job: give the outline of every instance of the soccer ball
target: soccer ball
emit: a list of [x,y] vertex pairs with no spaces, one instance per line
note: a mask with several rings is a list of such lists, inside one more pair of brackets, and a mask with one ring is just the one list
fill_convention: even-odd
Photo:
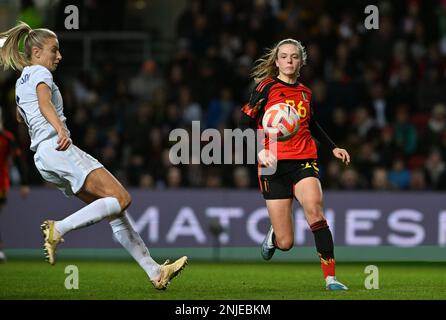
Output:
[[284,141],[288,140],[293,137],[298,130],[298,122],[300,118],[295,108],[285,103],[279,103],[274,105],[267,109],[263,117],[262,122],[263,129],[266,135],[275,140],[280,141]]

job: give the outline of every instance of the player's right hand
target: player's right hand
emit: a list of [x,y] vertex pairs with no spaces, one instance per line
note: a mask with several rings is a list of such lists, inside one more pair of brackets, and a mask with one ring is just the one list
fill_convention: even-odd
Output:
[[350,163],[350,156],[348,152],[344,149],[340,148],[336,148],[334,149],[333,150],[333,155],[337,158],[343,160],[341,161],[347,165]]
[[258,157],[260,164],[264,165],[268,167],[272,167],[276,165],[277,161],[277,159],[275,155],[271,152],[269,150],[263,149],[258,153]]
[[57,143],[58,145],[56,148],[56,150],[61,151],[65,151],[70,146],[72,142],[68,134],[67,130],[64,129],[59,132],[58,133],[58,139]]

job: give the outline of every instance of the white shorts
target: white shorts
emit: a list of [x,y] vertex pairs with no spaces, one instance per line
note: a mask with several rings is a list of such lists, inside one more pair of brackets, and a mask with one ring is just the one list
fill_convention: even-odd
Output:
[[65,151],[56,151],[58,137],[56,136],[40,143],[34,157],[35,164],[42,177],[47,181],[57,186],[67,197],[78,193],[82,187],[88,174],[92,171],[103,166],[100,162],[73,144]]

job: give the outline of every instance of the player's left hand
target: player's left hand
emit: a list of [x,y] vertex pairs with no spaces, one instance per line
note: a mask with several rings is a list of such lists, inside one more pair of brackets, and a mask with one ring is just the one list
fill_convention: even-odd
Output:
[[350,163],[350,156],[348,152],[344,149],[339,148],[335,148],[334,150],[333,148],[333,155],[337,158],[343,160],[341,161],[347,165]]
[[19,190],[21,198],[23,198],[23,199],[27,197],[30,191],[30,190],[29,186],[25,186],[25,185],[20,187],[20,192]]

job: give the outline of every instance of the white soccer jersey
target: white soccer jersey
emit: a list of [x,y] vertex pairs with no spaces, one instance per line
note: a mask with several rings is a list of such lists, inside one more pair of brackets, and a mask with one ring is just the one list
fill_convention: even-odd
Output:
[[32,65],[24,68],[20,77],[16,83],[16,101],[19,111],[28,127],[31,140],[31,144],[30,149],[35,152],[38,146],[41,142],[57,135],[57,133],[53,126],[48,122],[42,114],[39,108],[36,89],[38,84],[43,82],[46,83],[51,90],[52,96],[52,102],[54,105],[59,118],[66,128],[66,119],[63,113],[63,102],[61,94],[58,87],[53,81],[53,77],[50,71],[41,65]]

